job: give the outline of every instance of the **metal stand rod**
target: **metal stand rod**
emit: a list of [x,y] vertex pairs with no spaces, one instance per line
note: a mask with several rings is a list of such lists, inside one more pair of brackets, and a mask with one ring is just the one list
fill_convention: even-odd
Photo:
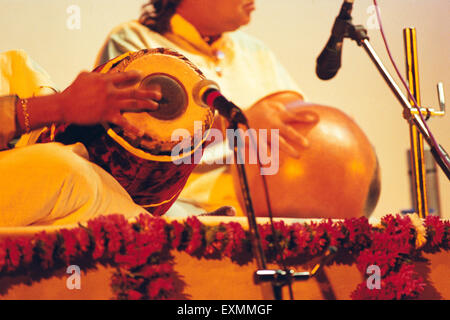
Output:
[[[237,167],[239,179],[246,209],[249,227],[249,230],[251,234],[253,248],[258,268],[266,269],[266,263],[260,237],[259,232],[257,228],[257,224],[252,202],[249,189],[247,175],[246,176],[245,166],[243,163],[238,161],[239,160],[237,154],[239,153],[238,146],[234,146],[235,159]],[[235,139],[238,140],[238,138]]]
[[[258,269],[263,270],[267,269],[265,256],[258,228],[255,214],[250,192],[244,161],[241,157],[239,146],[245,146],[240,134],[239,128],[237,122],[230,123],[230,128],[234,130],[234,144],[233,148],[234,154],[234,159],[237,167],[239,180],[243,197],[248,220],[250,234],[251,234],[252,247],[255,257]],[[276,300],[282,300],[282,287],[273,282],[271,282],[273,298]],[[262,288],[264,292],[266,288]]]
[[358,45],[363,47],[371,59],[402,106],[403,106],[404,110],[403,114],[406,120],[412,125],[414,124],[423,136],[424,139],[429,145],[434,158],[450,181],[450,157],[440,145],[435,145],[430,133],[427,129],[419,115],[413,112],[414,109],[409,102],[406,96],[404,95],[387,70],[371,45],[365,28],[361,26],[355,26],[349,20],[348,25],[348,31],[345,37],[356,41]]
[[[411,177],[413,205],[416,213],[418,214],[420,218],[425,218],[429,215],[427,186],[426,175],[425,152],[424,143],[422,135],[415,126],[410,124],[410,143],[411,147],[410,152]],[[415,28],[405,28],[403,31],[404,36],[406,68],[407,79],[409,83],[409,87],[419,107],[421,103],[420,86],[418,64],[417,37]],[[414,103],[411,98],[410,104]]]

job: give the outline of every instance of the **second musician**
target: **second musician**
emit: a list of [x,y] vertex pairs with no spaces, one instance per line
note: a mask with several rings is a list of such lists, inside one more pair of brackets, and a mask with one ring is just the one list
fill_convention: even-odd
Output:
[[[142,49],[163,47],[175,50],[184,55],[203,71],[206,77],[217,82],[221,89],[222,93],[244,110],[251,124],[259,128],[280,129],[280,150],[292,158],[297,158],[309,147],[309,140],[297,128],[303,125],[308,126],[317,122],[317,115],[306,108],[285,109],[282,101],[263,98],[277,92],[296,92],[302,101],[303,95],[300,89],[269,48],[260,41],[242,32],[239,28],[249,23],[251,15],[255,8],[255,0],[230,0],[226,1],[206,0],[151,0],[143,6],[143,12],[139,20],[123,23],[112,30],[98,55],[97,66],[121,54]],[[229,205],[234,206],[241,215],[242,211],[236,197],[230,167],[226,165],[205,165],[199,165],[191,176],[180,197],[180,201],[188,207],[188,212],[196,212],[212,211],[222,206]],[[211,158],[221,158],[230,156],[231,152],[226,154],[224,146],[211,144],[202,158],[211,164]],[[225,129],[226,125],[220,120],[215,122],[219,128]]]

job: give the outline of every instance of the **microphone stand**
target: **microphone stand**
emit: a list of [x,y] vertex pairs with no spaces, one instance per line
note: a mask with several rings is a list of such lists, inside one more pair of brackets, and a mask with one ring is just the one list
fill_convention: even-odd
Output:
[[441,145],[435,145],[435,144],[430,133],[417,112],[423,112],[420,110],[416,111],[416,108],[411,106],[406,96],[402,92],[385,67],[377,54],[371,45],[367,34],[367,30],[361,25],[354,25],[351,19],[344,22],[346,25],[346,31],[343,38],[348,38],[357,42],[358,46],[362,46],[385,80],[388,85],[391,89],[403,108],[403,116],[410,124],[415,126],[419,130],[423,137],[430,147],[430,150],[435,160],[441,168],[450,181],[450,156],[445,151]]
[[[234,117],[230,117],[229,121],[230,121],[229,129],[232,129],[234,133],[233,149],[234,155],[234,159],[238,172],[239,181],[247,215],[252,248],[254,253],[258,270],[263,270],[267,269],[266,261],[257,224],[256,217],[250,192],[244,159],[241,158],[241,154],[238,146],[245,146],[239,131],[239,121]],[[281,300],[281,287],[271,281],[272,287],[272,292],[268,292],[266,285],[262,287],[264,298],[269,299]]]
[[[244,142],[240,134],[239,128],[239,124],[244,122],[247,128],[249,128],[246,118],[230,117],[228,129],[232,129],[234,133],[235,131],[233,144],[234,160],[238,171],[239,183],[243,197],[248,221],[252,247],[255,257],[258,269],[254,272],[254,283],[262,286],[263,295],[265,299],[283,300],[282,287],[289,285],[294,281],[304,281],[316,276],[323,267],[333,257],[337,250],[335,247],[329,247],[320,261],[313,267],[311,271],[297,272],[293,270],[273,270],[267,269],[267,265],[257,224],[256,217],[250,192],[247,175],[245,167],[245,159],[242,159],[239,146],[245,146]],[[267,284],[271,284],[271,288],[267,288]],[[293,298],[293,294],[291,290],[291,298]]]

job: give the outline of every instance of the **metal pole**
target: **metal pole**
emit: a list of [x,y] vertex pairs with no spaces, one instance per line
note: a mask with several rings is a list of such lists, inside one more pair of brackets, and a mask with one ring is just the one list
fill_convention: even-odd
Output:
[[[414,209],[420,218],[424,218],[429,214],[428,205],[426,181],[426,169],[424,155],[424,144],[423,137],[419,130],[414,125],[410,123],[410,140],[411,148],[410,152],[411,166],[411,181],[412,179]],[[410,89],[414,97],[418,104],[419,108],[421,103],[419,74],[418,67],[417,40],[415,28],[404,28],[404,37],[406,61],[406,71]],[[413,104],[412,99],[409,103]]]

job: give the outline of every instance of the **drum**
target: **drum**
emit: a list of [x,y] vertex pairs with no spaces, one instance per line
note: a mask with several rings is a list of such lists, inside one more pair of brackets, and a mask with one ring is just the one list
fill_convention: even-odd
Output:
[[[271,95],[266,98],[281,102],[288,108],[301,108],[317,115],[318,119],[317,123],[311,124],[292,124],[294,128],[308,139],[310,147],[299,150],[301,158],[295,159],[280,151],[279,157],[278,170],[276,174],[266,176],[273,214],[277,217],[302,218],[345,218],[358,217],[371,214],[377,203],[380,193],[380,173],[375,152],[370,142],[362,130],[348,115],[333,107],[301,103],[300,97],[292,92],[284,92]],[[259,169],[256,165],[246,165],[251,194],[256,215],[261,216],[268,216],[267,207],[263,184]],[[234,173],[234,182],[238,198],[243,208],[243,203],[236,171]]]
[[[176,52],[166,49],[153,49],[127,53],[114,59],[103,65],[96,68],[94,72],[110,73],[138,70],[144,77],[137,86],[144,87],[159,86],[163,97],[157,110],[151,112],[135,113],[130,112],[122,114],[131,124],[144,130],[146,135],[138,141],[132,134],[118,127],[107,124],[92,126],[62,125],[54,126],[40,137],[40,143],[53,141],[69,144],[80,142],[85,145],[89,153],[90,160],[103,168],[117,180],[137,203],[155,215],[162,215],[167,211],[177,198],[200,157],[203,149],[206,145],[207,136],[213,122],[213,110],[203,105],[198,105],[192,97],[194,86],[200,81],[205,79],[202,73],[188,59]],[[178,146],[179,152],[173,155],[172,151]],[[180,134],[173,134],[181,128]]]

